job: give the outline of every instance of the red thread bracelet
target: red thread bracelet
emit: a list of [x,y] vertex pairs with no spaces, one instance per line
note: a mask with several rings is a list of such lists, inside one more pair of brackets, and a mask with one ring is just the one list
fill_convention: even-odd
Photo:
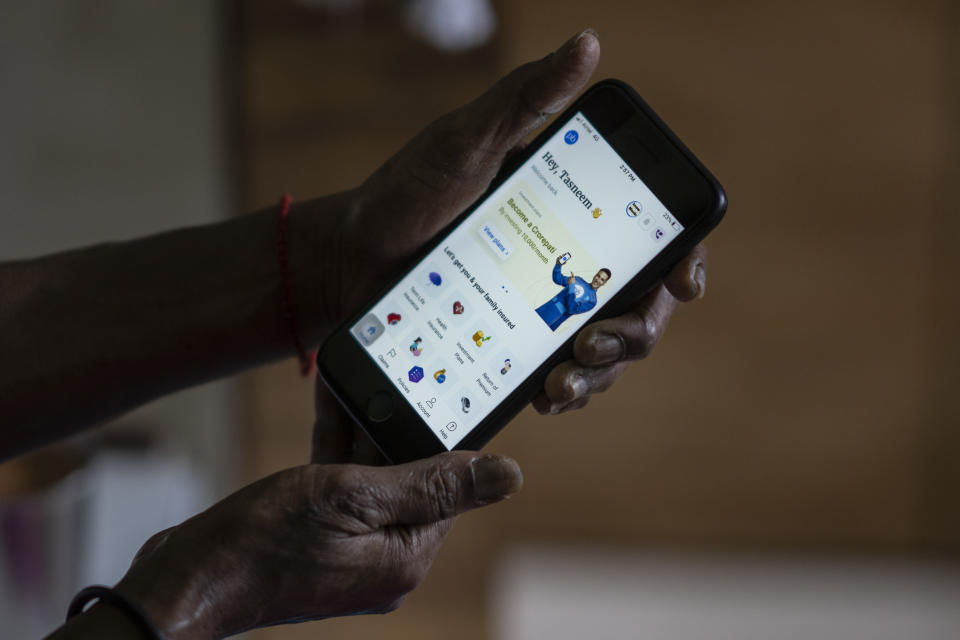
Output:
[[308,352],[302,342],[297,324],[289,268],[287,245],[287,221],[292,200],[291,195],[285,194],[281,200],[278,215],[278,252],[282,291],[282,307],[283,315],[292,342],[296,350],[299,361],[300,371],[303,376],[308,376],[312,371],[315,356],[315,352]]

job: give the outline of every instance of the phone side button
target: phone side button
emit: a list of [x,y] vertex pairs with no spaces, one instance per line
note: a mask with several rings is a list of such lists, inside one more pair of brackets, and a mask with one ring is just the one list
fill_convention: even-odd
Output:
[[394,406],[393,398],[390,393],[381,390],[374,393],[368,402],[367,409],[367,415],[370,420],[374,422],[383,422],[392,417]]

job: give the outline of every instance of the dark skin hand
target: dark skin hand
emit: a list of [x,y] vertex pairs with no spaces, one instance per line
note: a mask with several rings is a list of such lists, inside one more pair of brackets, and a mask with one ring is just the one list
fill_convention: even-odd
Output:
[[[545,58],[517,68],[475,101],[435,121],[382,166],[359,188],[350,194],[351,212],[338,229],[340,253],[325,265],[330,276],[323,290],[330,305],[328,322],[339,323],[389,281],[415,251],[477,199],[485,191],[506,160],[523,149],[523,141],[554,115],[560,112],[585,87],[599,60],[599,43],[595,33],[588,29]],[[592,394],[604,391],[623,375],[631,361],[647,357],[662,336],[678,303],[702,297],[706,284],[706,248],[701,244],[671,270],[660,285],[634,304],[625,315],[584,326],[575,341],[574,358],[555,367],[532,406],[543,415],[584,407]],[[326,388],[319,380],[316,389],[318,420],[314,435],[314,460],[324,460],[328,451],[361,448],[360,458],[369,462],[382,459],[336,403],[330,401]],[[375,264],[349,278],[338,275],[370,246],[383,247]]]
[[[518,491],[523,481],[518,465],[506,457],[455,451],[392,468],[351,465],[310,465],[281,471],[243,489],[186,522],[153,536],[139,551],[131,567],[115,589],[142,606],[166,639],[219,638],[251,628],[361,613],[386,612],[396,609],[406,594],[420,585],[455,517],[465,511],[497,502]],[[141,637],[124,613],[99,603],[83,614],[73,619],[50,637],[58,640],[106,636],[106,629],[116,630],[116,637]]]

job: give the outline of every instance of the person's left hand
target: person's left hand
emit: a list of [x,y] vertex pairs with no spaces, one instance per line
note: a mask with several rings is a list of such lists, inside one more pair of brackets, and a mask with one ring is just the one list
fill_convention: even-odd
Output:
[[218,638],[256,627],[354,614],[391,611],[422,581],[457,514],[503,500],[521,488],[523,475],[515,461],[501,456],[458,451],[388,468],[353,465],[309,465],[281,471],[246,487],[184,523],[155,535],[144,545],[115,589],[143,607],[165,638]]

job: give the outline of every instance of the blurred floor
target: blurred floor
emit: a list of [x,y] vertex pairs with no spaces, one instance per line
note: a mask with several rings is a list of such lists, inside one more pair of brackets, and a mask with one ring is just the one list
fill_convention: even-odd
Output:
[[854,640],[954,640],[960,627],[960,569],[933,564],[805,554],[785,556],[780,554],[631,551],[576,547],[522,548],[512,549],[503,557],[494,583],[493,636],[501,640],[581,640],[621,640],[626,637],[647,640],[787,640],[833,639]]
[[[958,12],[948,1],[760,3],[687,0],[666,4],[562,1],[497,3],[500,30],[492,43],[478,52],[453,56],[436,53],[401,30],[387,3],[366,3],[367,10],[345,17],[290,4],[253,1],[244,4],[242,70],[246,209],[272,204],[286,190],[304,198],[354,186],[431,119],[476,95],[512,66],[541,56],[587,25],[600,32],[603,57],[596,79],[613,75],[632,83],[725,184],[731,202],[728,217],[711,239],[708,297],[679,311],[654,358],[634,366],[621,383],[580,413],[547,419],[526,411],[488,447],[517,457],[526,472],[526,490],[507,504],[461,518],[426,582],[397,613],[263,631],[255,637],[398,638],[490,638],[491,573],[507,544],[660,545],[689,548],[765,548],[787,553],[815,550],[926,557],[951,566],[960,547],[960,514],[952,507],[959,479],[960,423],[950,384],[960,378],[953,276],[960,264],[952,245],[960,230],[949,193],[956,181]],[[311,419],[310,387],[290,361],[246,375],[248,478],[306,460]]]

